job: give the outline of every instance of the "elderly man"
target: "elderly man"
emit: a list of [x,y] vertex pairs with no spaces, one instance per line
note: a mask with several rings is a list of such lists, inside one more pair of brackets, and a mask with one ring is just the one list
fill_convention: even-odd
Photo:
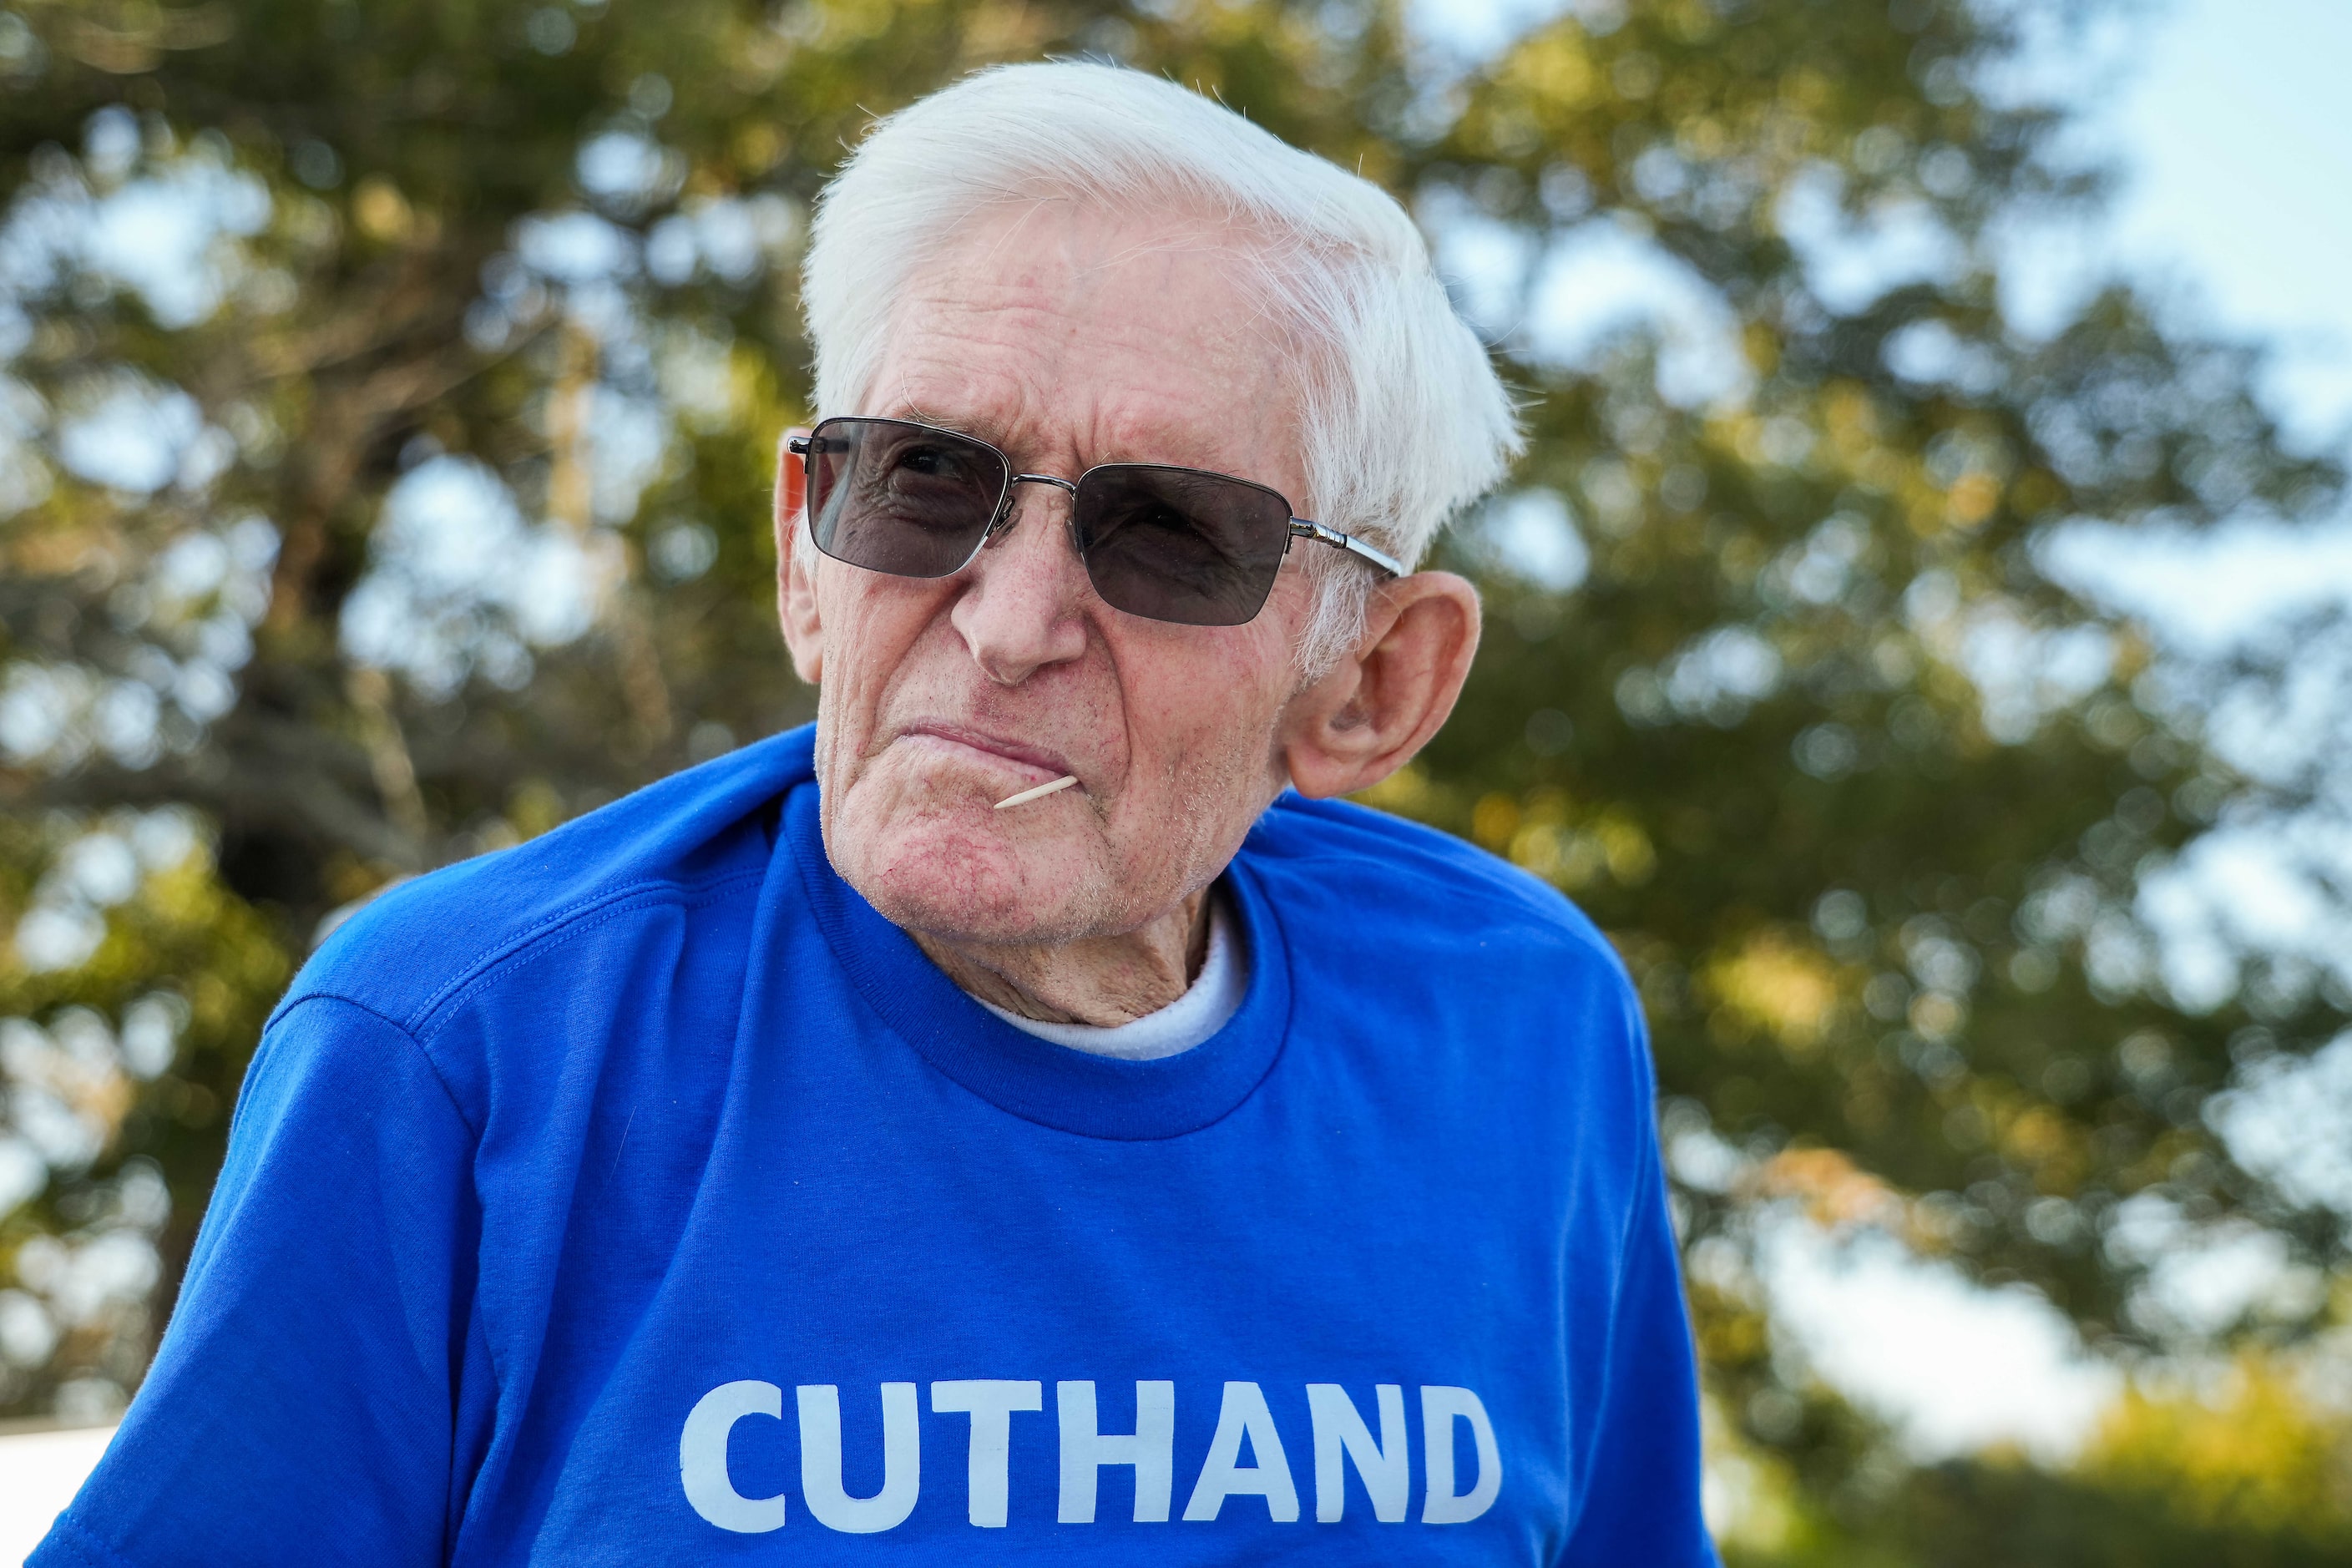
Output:
[[1635,1005],[1603,941],[1554,892],[1452,840],[1341,803],[1406,763],[1446,718],[1477,641],[1477,599],[1456,576],[1408,571],[1444,518],[1494,483],[1516,439],[1506,397],[1401,210],[1370,185],[1172,85],[1108,68],[1050,64],[985,73],[886,121],[827,193],[805,281],[823,417],[788,442],[776,521],[783,634],[820,700],[818,722],[668,781],[537,840],[406,886],[355,919],[310,963],[269,1023],[171,1332],[108,1458],[34,1561],[44,1567],[286,1563],[1009,1562],[1705,1563],[1693,1370]]

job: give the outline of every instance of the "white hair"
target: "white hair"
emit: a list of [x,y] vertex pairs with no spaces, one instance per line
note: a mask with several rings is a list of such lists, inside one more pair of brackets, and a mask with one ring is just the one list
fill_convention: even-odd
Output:
[[[1522,444],[1510,401],[1481,342],[1453,309],[1417,227],[1395,201],[1370,182],[1292,146],[1213,101],[1160,79],[1113,66],[1055,61],[982,70],[879,121],[820,197],[805,262],[803,297],[814,353],[819,413],[852,413],[871,391],[901,289],[984,207],[1064,197],[1131,212],[1178,205],[1209,213],[1248,237],[1275,305],[1306,345],[1297,381],[1303,399],[1304,515],[1375,543],[1412,568],[1451,516],[1495,487]],[[1360,637],[1371,573],[1332,551],[1318,550],[1318,607],[1299,650],[1302,665],[1319,675]]]

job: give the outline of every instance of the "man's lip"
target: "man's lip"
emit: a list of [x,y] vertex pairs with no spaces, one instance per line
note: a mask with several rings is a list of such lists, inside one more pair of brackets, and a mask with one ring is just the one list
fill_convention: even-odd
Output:
[[909,725],[900,731],[898,739],[928,738],[991,755],[996,759],[1039,775],[1033,782],[1043,783],[1075,773],[1063,757],[1049,750],[998,737],[950,723],[926,721]]

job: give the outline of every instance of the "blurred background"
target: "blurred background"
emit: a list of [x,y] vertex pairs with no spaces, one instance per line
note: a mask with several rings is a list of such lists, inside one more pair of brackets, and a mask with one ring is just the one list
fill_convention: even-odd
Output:
[[794,275],[812,197],[870,120],[989,61],[1085,55],[1168,74],[1382,184],[1409,205],[1525,404],[1530,455],[1444,549],[1488,594],[1490,630],[1467,698],[1437,744],[1373,801],[1469,837],[1565,889],[1609,931],[1646,999],[1706,1381],[1710,1514],[1732,1565],[2310,1564],[2352,1561],[2352,504],[2351,119],[2341,108],[2352,15],[2336,0],[89,0],[0,3],[0,1419],[101,1428],[136,1389],[200,1220],[259,1020],[322,932],[386,883],[501,847],[810,714],[773,632],[767,494],[777,433],[810,412]]

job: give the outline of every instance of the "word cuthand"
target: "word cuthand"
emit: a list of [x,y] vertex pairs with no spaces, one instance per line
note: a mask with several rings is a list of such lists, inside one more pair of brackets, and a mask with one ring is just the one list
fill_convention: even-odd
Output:
[[[844,1490],[838,1385],[799,1385],[796,1390],[803,1499],[816,1522],[837,1531],[866,1533],[889,1530],[905,1521],[916,1507],[920,1483],[920,1438],[917,1385],[907,1381],[880,1384],[885,1476],[879,1492],[859,1499]],[[1135,1521],[1169,1521],[1173,1489],[1175,1384],[1165,1381],[1138,1381],[1134,1433],[1099,1431],[1095,1382],[1066,1381],[1055,1384],[1059,1436],[1059,1523],[1095,1522],[1098,1471],[1107,1466],[1132,1468]],[[1352,1463],[1379,1522],[1406,1520],[1410,1486],[1404,1394],[1398,1384],[1375,1386],[1378,1438],[1340,1384],[1308,1384],[1317,1519],[1339,1522],[1346,1508],[1345,1467]],[[738,1422],[751,1415],[782,1419],[783,1390],[772,1383],[743,1379],[719,1385],[699,1400],[686,1419],[678,1449],[686,1499],[704,1520],[724,1530],[752,1534],[776,1530],[787,1522],[786,1496],[747,1498],[737,1490],[728,1467],[728,1441]],[[1280,1434],[1257,1382],[1226,1382],[1213,1436],[1181,1518],[1213,1521],[1229,1497],[1260,1497],[1274,1522],[1297,1522],[1301,1507]],[[1462,1523],[1486,1514],[1499,1492],[1503,1472],[1495,1431],[1478,1394],[1464,1387],[1425,1385],[1420,1389],[1424,1524]],[[1012,1419],[1015,1414],[1043,1412],[1043,1387],[1039,1381],[958,1380],[929,1384],[931,1412],[969,1416],[968,1517],[972,1526],[1003,1527],[1007,1521]],[[1456,1423],[1467,1424],[1476,1457],[1476,1476],[1466,1490],[1455,1490]],[[1240,1463],[1244,1437],[1255,1463]]]

